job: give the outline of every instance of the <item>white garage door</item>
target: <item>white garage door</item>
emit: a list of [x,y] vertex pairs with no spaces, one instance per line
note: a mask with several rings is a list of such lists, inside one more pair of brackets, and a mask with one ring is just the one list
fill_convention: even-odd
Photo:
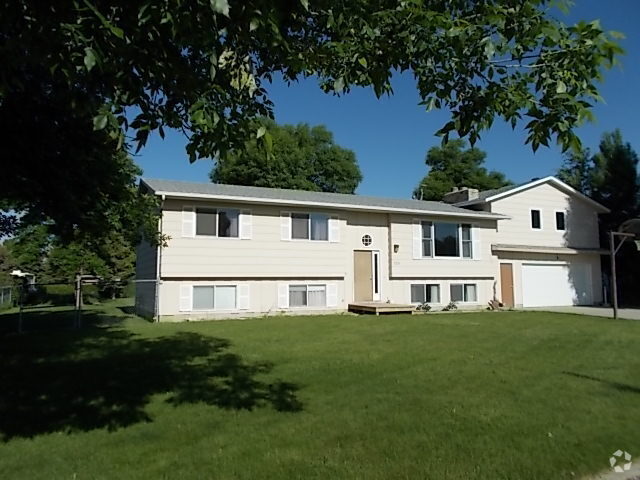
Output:
[[592,303],[591,274],[591,268],[589,264],[574,262],[567,264],[522,264],[522,279],[523,307],[552,306],[588,305]]

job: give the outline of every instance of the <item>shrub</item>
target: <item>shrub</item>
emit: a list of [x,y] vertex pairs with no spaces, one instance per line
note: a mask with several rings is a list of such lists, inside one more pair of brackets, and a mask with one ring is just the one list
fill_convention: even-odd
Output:
[[432,308],[427,302],[420,304],[416,307],[416,310],[425,312],[429,312]]
[[451,301],[441,310],[446,311],[453,311],[458,309],[457,304],[453,301]]

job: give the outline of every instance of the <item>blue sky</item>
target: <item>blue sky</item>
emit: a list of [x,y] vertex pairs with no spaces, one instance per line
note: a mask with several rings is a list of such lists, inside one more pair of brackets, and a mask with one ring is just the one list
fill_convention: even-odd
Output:
[[[405,198],[409,198],[414,187],[427,171],[424,161],[426,151],[441,141],[433,133],[448,120],[448,113],[441,111],[427,112],[418,105],[419,98],[411,75],[398,75],[393,79],[394,95],[378,100],[370,89],[359,89],[341,97],[323,94],[313,78],[289,86],[279,81],[267,87],[275,104],[275,116],[278,123],[294,123],[324,124],[332,131],[338,144],[355,151],[364,178],[357,191],[361,194]],[[604,29],[622,31],[627,37],[621,42],[626,51],[621,66],[606,72],[601,91],[606,103],[595,106],[596,122],[582,127],[577,131],[586,147],[597,148],[602,132],[620,128],[624,137],[640,154],[640,122],[637,115],[640,110],[640,30],[636,27],[640,14],[640,0],[576,0],[576,4],[564,21],[569,24],[581,19],[587,20],[600,19]],[[497,120],[491,130],[485,133],[477,146],[487,153],[486,167],[504,172],[512,181],[519,182],[556,173],[561,161],[561,153],[557,147],[541,148],[534,154],[529,146],[524,145],[525,133],[520,129],[513,130],[503,122]],[[170,132],[163,141],[155,134],[135,159],[147,177],[208,182],[208,174],[214,163],[210,160],[202,160],[190,165],[184,149],[186,139],[178,132]]]

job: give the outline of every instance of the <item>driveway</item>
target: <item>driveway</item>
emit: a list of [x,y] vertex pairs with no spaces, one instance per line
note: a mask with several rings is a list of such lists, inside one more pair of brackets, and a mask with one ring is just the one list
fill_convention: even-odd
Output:
[[[565,313],[606,317],[613,318],[613,313],[612,308],[584,306],[568,306],[564,307],[533,307],[525,308],[522,310],[533,311],[543,311]],[[618,309],[618,317],[622,319],[636,320],[640,320],[640,309]]]

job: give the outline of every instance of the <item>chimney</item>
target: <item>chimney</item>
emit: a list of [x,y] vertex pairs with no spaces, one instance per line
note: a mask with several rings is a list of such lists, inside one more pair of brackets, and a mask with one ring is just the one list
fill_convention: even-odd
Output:
[[454,187],[451,192],[447,193],[443,196],[443,202],[451,204],[473,200],[478,198],[479,190],[477,189],[465,187],[457,188],[459,187]]

